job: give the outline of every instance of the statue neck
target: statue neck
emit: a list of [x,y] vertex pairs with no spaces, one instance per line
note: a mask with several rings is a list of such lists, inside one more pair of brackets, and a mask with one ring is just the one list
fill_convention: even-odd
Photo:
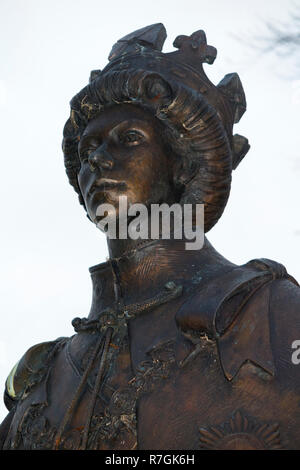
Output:
[[185,288],[198,284],[210,276],[215,276],[224,271],[231,269],[233,265],[216,252],[206,238],[202,250],[186,250],[185,240],[153,240],[146,243],[136,243],[110,246],[110,253],[118,256],[113,257],[106,263],[90,268],[93,285],[93,299],[90,317],[95,317],[104,309],[110,307],[116,302],[120,301],[125,305],[143,302],[161,293],[167,283],[172,282]]
[[160,240],[145,239],[147,240],[133,240],[128,238],[124,240],[120,239],[107,239],[108,250],[110,259],[118,259],[127,256],[131,256],[137,251],[141,252],[147,247],[156,244]]

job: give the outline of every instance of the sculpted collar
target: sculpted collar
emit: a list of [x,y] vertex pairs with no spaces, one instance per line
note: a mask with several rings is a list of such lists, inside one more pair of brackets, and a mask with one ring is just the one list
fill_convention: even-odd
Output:
[[133,251],[119,258],[115,258],[90,268],[93,287],[93,296],[89,319],[97,319],[101,311],[112,306],[112,304],[125,306],[144,303],[151,299],[165,295],[169,296],[171,291],[178,290],[180,286],[187,293],[196,286],[232,270],[235,266],[217,253],[207,240],[203,248],[198,251],[186,250],[184,241],[179,240],[158,240]]

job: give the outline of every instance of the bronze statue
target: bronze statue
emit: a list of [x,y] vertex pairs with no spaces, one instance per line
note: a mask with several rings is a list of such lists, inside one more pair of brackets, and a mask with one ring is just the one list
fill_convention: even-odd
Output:
[[[4,399],[9,413],[0,428],[0,442],[3,449],[185,449],[300,449],[300,367],[292,359],[294,341],[300,340],[300,288],[282,265],[268,259],[256,259],[242,266],[234,265],[216,252],[206,238],[201,250],[185,250],[185,240],[171,239],[108,239],[110,260],[90,269],[93,287],[93,297],[89,317],[73,319],[74,336],[36,345],[29,349],[13,369],[6,382]],[[63,145],[67,175],[90,219],[97,222],[97,206],[104,201],[116,206],[119,196],[126,195],[130,204],[205,204],[205,233],[214,226],[222,214],[229,196],[232,170],[236,168],[249,149],[248,139],[232,133],[234,123],[238,122],[246,109],[245,96],[238,74],[228,74],[217,87],[209,81],[202,67],[203,62],[212,64],[216,56],[216,48],[207,45],[204,31],[198,31],[190,36],[178,36],[174,43],[176,52],[161,53],[166,34],[163,24],[154,24],[130,34],[114,44],[106,68],[91,73],[90,83],[71,100],[71,116],[65,125]]]

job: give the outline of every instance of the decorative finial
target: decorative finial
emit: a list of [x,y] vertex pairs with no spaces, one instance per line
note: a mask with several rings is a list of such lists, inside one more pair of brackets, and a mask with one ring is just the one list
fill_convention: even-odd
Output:
[[174,47],[180,50],[180,52],[187,56],[192,52],[192,53],[197,55],[201,63],[213,64],[214,61],[217,55],[217,50],[214,46],[207,45],[206,33],[202,30],[198,30],[191,35],[190,36],[182,35],[177,36],[173,43]]

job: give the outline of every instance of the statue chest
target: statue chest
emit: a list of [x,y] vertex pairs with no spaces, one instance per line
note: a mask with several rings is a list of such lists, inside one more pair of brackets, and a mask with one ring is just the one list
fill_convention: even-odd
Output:
[[[107,368],[95,397],[95,389],[99,367],[99,357],[80,391],[79,389],[93,346],[93,340],[82,355],[74,355],[71,342],[61,351],[48,377],[19,406],[6,444],[6,448],[35,449],[122,449],[126,450],[141,449],[274,449],[284,447],[286,434],[289,424],[286,418],[278,412],[276,404],[285,398],[271,379],[261,369],[250,364],[244,366],[232,383],[226,380],[219,359],[216,343],[204,336],[197,345],[192,345],[179,334],[176,338],[159,343],[148,352],[146,360],[140,362],[132,374],[129,344],[118,353],[113,366]],[[294,418],[300,422],[300,415]],[[75,350],[80,351],[78,343]]]
[[[66,342],[41,380],[18,404],[5,447],[19,449],[97,449],[101,450],[168,449],[294,449],[300,447],[299,426],[300,422],[299,399],[299,385],[287,367],[288,355],[278,361],[276,339],[269,331],[269,287],[255,294],[229,328],[213,336],[205,332],[201,315],[190,321],[193,305],[188,303],[182,310],[182,302],[175,298],[167,303],[157,305],[150,314],[142,314],[124,323],[122,317],[116,327],[108,316],[103,330],[89,320],[81,322],[81,331]],[[205,302],[197,297],[196,305],[207,311]],[[272,362],[272,350],[277,354]]]

